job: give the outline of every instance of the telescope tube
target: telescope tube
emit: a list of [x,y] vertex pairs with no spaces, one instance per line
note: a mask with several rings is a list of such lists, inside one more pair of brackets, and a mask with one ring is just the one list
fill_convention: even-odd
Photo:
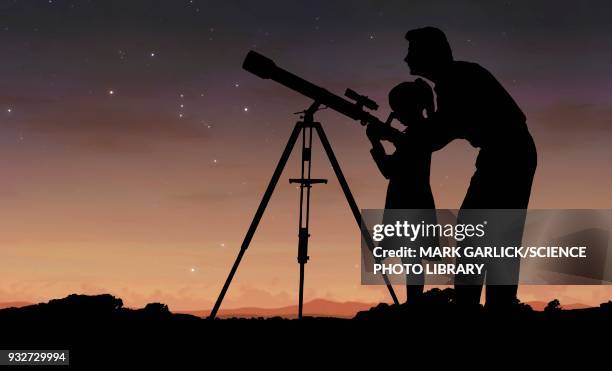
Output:
[[318,103],[334,110],[354,120],[359,121],[363,126],[372,123],[384,123],[364,109],[359,104],[349,101],[337,95],[279,67],[270,59],[252,50],[247,54],[242,66],[245,70],[263,79],[271,79],[286,87],[312,99]]

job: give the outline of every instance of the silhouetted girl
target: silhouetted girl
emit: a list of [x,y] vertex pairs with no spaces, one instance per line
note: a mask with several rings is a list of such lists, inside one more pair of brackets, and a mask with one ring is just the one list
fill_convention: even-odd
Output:
[[[434,110],[434,98],[431,88],[424,80],[418,79],[413,82],[403,82],[393,88],[388,97],[393,116],[406,128],[402,131],[386,126],[368,125],[367,134],[373,146],[371,153],[380,171],[389,181],[386,197],[384,224],[395,224],[396,220],[407,220],[411,223],[432,223],[436,222],[434,199],[430,185],[430,171],[432,148],[419,134],[419,126],[425,125],[426,115],[430,117]],[[408,275],[407,280],[407,302],[412,303],[418,301],[423,292],[423,276]],[[432,239],[418,239],[414,242],[401,238],[385,238],[381,244],[387,249],[396,249],[402,246],[418,247],[422,245],[427,246],[436,242]],[[387,155],[381,142],[383,140],[389,140],[397,148],[393,154]],[[406,258],[401,260],[405,264],[416,264],[421,262],[420,258]],[[391,210],[393,209],[418,209],[401,216]]]

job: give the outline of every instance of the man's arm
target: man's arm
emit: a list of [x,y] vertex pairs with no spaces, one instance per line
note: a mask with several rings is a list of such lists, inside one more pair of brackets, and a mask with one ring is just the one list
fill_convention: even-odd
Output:
[[432,151],[440,150],[454,140],[460,137],[458,132],[452,123],[449,117],[442,112],[436,112],[419,125],[415,125],[415,127],[410,129],[407,134],[415,136],[414,140],[430,147]]
[[417,124],[411,125],[404,133],[392,127],[383,128],[381,138],[391,141],[397,148],[413,145],[425,146],[433,152],[441,149],[455,139],[460,138],[459,134],[448,119],[442,113],[435,113],[429,118]]

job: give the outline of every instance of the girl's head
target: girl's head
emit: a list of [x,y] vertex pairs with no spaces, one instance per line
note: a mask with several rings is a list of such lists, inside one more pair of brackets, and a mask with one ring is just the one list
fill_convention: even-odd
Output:
[[434,111],[434,98],[433,93],[429,85],[423,80],[419,78],[411,82],[403,82],[394,87],[389,93],[388,97],[390,106],[395,116],[402,124],[406,125],[412,122],[419,121],[424,118],[424,111],[429,117]]

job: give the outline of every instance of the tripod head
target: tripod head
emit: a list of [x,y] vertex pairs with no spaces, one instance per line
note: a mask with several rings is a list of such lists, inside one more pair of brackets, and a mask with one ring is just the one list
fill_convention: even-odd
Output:
[[294,112],[293,114],[297,115],[305,122],[313,123],[314,119],[314,113],[315,113],[321,110],[327,109],[329,107],[321,107],[320,103],[319,103],[315,101],[306,109],[302,111]]

